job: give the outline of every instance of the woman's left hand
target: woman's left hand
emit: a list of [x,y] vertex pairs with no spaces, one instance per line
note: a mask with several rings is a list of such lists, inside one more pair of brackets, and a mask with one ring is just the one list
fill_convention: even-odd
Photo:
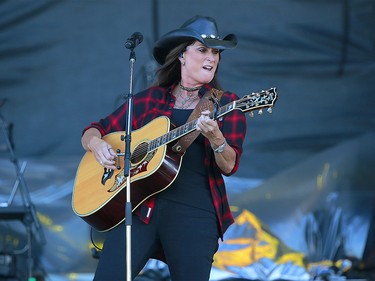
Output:
[[202,112],[200,117],[198,118],[196,126],[197,131],[201,132],[210,142],[213,146],[217,146],[221,145],[224,141],[225,140],[223,135],[219,128],[217,121],[210,118],[209,115],[210,111],[207,110]]
[[[209,115],[210,111],[207,110],[202,112],[200,117],[197,120],[196,127],[197,131],[198,131],[208,139],[211,145],[214,150],[220,146],[226,144],[226,140],[218,125],[217,121],[210,118]],[[226,173],[229,174],[232,170],[235,164],[235,160],[236,156],[235,151],[228,145],[224,145],[223,150],[218,153],[214,153],[216,162],[220,169]]]

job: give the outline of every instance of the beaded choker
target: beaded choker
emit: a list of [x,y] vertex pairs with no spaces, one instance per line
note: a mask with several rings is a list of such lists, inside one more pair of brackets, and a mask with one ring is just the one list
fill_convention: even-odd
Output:
[[190,92],[196,91],[200,89],[202,86],[193,87],[193,88],[186,87],[181,84],[181,82],[179,82],[179,87],[184,90]]

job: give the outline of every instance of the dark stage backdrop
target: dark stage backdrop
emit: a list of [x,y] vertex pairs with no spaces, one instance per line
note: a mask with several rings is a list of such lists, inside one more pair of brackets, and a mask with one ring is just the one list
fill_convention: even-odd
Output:
[[[141,32],[145,39],[136,49],[134,92],[144,89],[151,83],[157,65],[152,57],[152,45],[160,35],[180,25],[187,19],[196,14],[212,16],[217,20],[221,36],[235,32],[239,41],[237,49],[223,52],[219,78],[223,87],[241,96],[277,86],[279,97],[272,114],[257,115],[248,121],[248,130],[241,166],[234,179],[239,181],[245,190],[254,188],[253,180],[263,183],[255,188],[261,192],[273,187],[281,195],[279,201],[260,205],[252,200],[252,193],[241,198],[241,206],[254,211],[272,227],[276,227],[274,214],[281,215],[281,222],[291,214],[283,204],[289,200],[295,204],[307,204],[305,195],[309,194],[311,186],[299,195],[293,191],[306,188],[292,179],[306,176],[313,180],[313,188],[323,188],[326,192],[317,193],[320,202],[325,202],[329,196],[346,191],[344,206],[350,214],[357,211],[364,193],[370,201],[374,195],[374,163],[368,155],[374,155],[373,134],[375,121],[373,89],[375,85],[375,2],[371,0],[268,0],[210,0],[204,1],[140,0],[136,1],[116,0],[100,1],[94,0],[36,1],[0,1],[0,115],[8,122],[17,156],[35,163],[59,166],[58,172],[64,174],[68,183],[60,184],[71,190],[76,168],[83,151],[80,142],[81,130],[87,125],[114,110],[129,91],[129,51],[124,46],[125,40],[135,31]],[[342,179],[343,185],[319,185],[319,178],[337,158],[346,152],[361,163],[332,176]],[[355,253],[361,258],[366,246],[367,231],[359,238],[360,250]],[[321,163],[313,166],[304,164],[319,155],[330,155]],[[38,181],[37,189],[53,184],[54,177],[47,177],[45,184]],[[300,215],[317,208],[318,202],[316,206],[309,205]],[[69,197],[62,206],[71,212]],[[289,175],[275,186],[274,181],[285,174]],[[366,255],[374,257],[374,249],[366,248]],[[7,164],[8,155],[4,150],[2,166]],[[365,217],[369,221],[372,210],[367,207]],[[7,188],[4,183],[1,193],[7,196]],[[293,245],[303,252],[308,249]],[[30,179],[33,183],[34,177],[28,171]],[[281,232],[280,221],[276,229]],[[6,185],[12,181],[4,179]],[[1,147],[5,150],[2,138]]]

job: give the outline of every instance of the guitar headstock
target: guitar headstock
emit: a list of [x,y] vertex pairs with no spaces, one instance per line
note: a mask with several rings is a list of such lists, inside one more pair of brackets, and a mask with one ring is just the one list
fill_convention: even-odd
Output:
[[271,88],[268,90],[264,90],[260,92],[247,95],[240,99],[236,101],[235,102],[235,108],[242,110],[243,112],[247,112],[249,111],[250,116],[253,117],[253,111],[255,110],[259,110],[257,114],[262,114],[263,112],[263,108],[267,108],[268,113],[272,113],[272,108],[274,105],[276,101],[278,96],[277,93],[276,88]]

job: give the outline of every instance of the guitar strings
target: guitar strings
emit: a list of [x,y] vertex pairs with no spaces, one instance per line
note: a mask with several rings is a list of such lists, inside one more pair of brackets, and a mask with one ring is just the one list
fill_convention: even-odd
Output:
[[[163,136],[160,137],[155,139],[150,142],[144,143],[142,146],[142,144],[135,149],[131,156],[132,159],[137,158],[143,155],[146,156],[148,151],[151,144],[151,142],[156,142],[157,139],[161,139]],[[197,119],[196,119],[189,122],[182,126],[171,131],[164,135],[170,135],[175,133],[175,131],[182,130],[183,130],[184,126],[192,124],[193,126]],[[232,103],[230,103],[226,105],[218,109],[218,110],[217,114],[221,115],[223,113],[221,112],[226,112],[229,110]],[[274,93],[275,89],[270,89],[274,91],[266,91],[267,95],[269,92]],[[213,118],[213,112],[209,113],[209,117]],[[241,108],[240,104],[241,99],[236,101]],[[253,98],[253,96],[257,97],[256,93],[255,93],[251,95]],[[277,95],[271,97],[273,98],[271,99],[275,100]],[[258,100],[260,97],[264,99],[263,95],[258,96]],[[245,104],[241,106],[245,106],[249,102],[244,102],[246,103]],[[260,103],[264,103],[263,99],[262,101],[261,99]],[[177,133],[178,137],[182,133]],[[165,143],[161,145],[165,145],[167,143]],[[154,148],[156,148],[160,146],[159,144],[158,146]],[[248,100],[250,97],[250,94],[249,96]],[[253,102],[254,104],[254,100],[252,100]]]
[[[142,147],[143,148],[139,148],[139,146],[134,150],[131,156],[131,159],[137,158],[141,156],[142,155],[146,155],[151,143],[151,142],[155,142],[158,139],[160,139],[164,136],[162,136],[158,138],[153,140],[152,141],[147,143],[147,145]],[[181,132],[177,132],[175,131],[182,130],[184,134],[186,129],[185,127],[187,126],[188,128],[196,124],[197,120],[198,119],[196,119],[186,123],[186,124],[171,131],[164,135],[171,135],[176,133],[180,138]],[[209,117],[213,118],[213,114],[212,111],[209,115]],[[222,107],[217,111],[220,112],[221,112]],[[162,144],[163,145],[166,143]]]

